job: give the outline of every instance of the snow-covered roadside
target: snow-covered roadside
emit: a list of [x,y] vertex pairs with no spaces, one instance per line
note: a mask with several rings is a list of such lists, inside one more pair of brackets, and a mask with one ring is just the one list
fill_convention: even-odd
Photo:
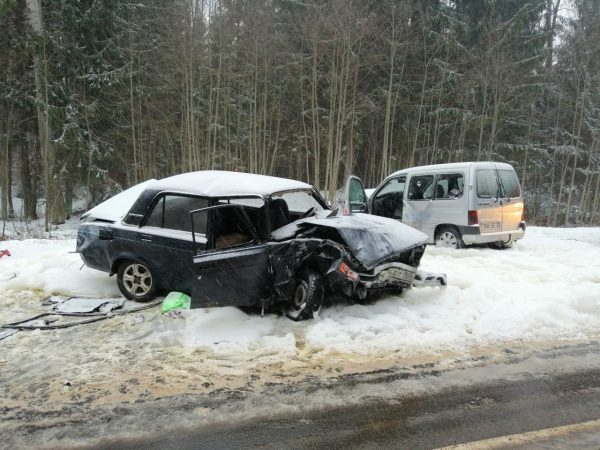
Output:
[[[552,347],[561,342],[587,342],[600,336],[600,229],[559,229],[531,228],[526,238],[512,250],[470,249],[458,251],[429,247],[421,265],[426,270],[447,272],[449,285],[446,289],[426,288],[383,299],[369,306],[339,305],[324,309],[317,320],[295,323],[283,317],[249,315],[235,308],[186,310],[182,319],[164,317],[157,308],[66,329],[19,332],[0,341],[0,434],[9,436],[7,449],[17,442],[40,446],[41,442],[65,446],[64,439],[90,439],[84,424],[93,423],[93,436],[107,436],[118,432],[155,430],[156,423],[167,423],[182,400],[189,411],[186,420],[233,420],[247,417],[250,411],[266,414],[276,408],[294,408],[307,402],[304,390],[285,400],[272,395],[274,387],[303,389],[371,373],[418,373],[424,367],[434,367],[436,371],[461,370],[485,357],[486,361],[499,361],[536,348]],[[102,297],[118,296],[115,279],[81,266],[74,239],[0,241],[0,249],[8,248],[14,256],[0,258],[0,324],[30,317],[47,310],[39,301],[50,294]],[[317,400],[323,404],[363,400],[374,392],[348,389],[341,396]],[[377,395],[385,396],[391,387],[387,384],[376,387]],[[248,396],[245,405],[229,400]],[[404,390],[414,388],[414,383],[402,381]],[[426,379],[427,390],[436,384],[436,380]]]
[[[465,351],[474,348],[504,343],[567,339],[574,340],[585,339],[600,332],[600,228],[555,229],[531,227],[525,239],[513,249],[504,251],[479,248],[457,251],[429,246],[422,262],[422,269],[447,272],[449,285],[446,289],[433,288],[415,289],[400,296],[384,298],[371,305],[337,305],[323,310],[317,320],[297,324],[276,315],[262,317],[247,314],[235,308],[220,308],[185,311],[185,320],[175,320],[159,316],[158,310],[148,313],[149,319],[133,327],[106,335],[100,345],[108,348],[124,339],[139,341],[157,348],[178,347],[184,349],[202,348],[222,355],[255,352],[279,353],[284,358],[301,348],[312,353],[339,353],[369,355],[392,353],[407,356],[427,352]],[[83,267],[77,254],[71,253],[76,245],[73,239],[9,241],[1,243],[0,248],[8,248],[13,256],[0,259],[0,289],[3,298],[0,304],[0,322],[13,321],[24,293],[36,289],[46,294],[100,297],[119,296],[115,280],[103,273]]]

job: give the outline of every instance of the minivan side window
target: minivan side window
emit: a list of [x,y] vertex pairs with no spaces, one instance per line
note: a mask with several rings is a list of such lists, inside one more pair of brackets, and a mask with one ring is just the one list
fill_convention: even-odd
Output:
[[519,184],[516,173],[512,170],[500,169],[498,172],[504,193],[504,196],[511,197],[511,198],[520,197],[521,194]]
[[492,198],[498,196],[498,185],[496,171],[495,169],[481,169],[477,171],[476,177],[477,195],[480,198]]
[[[155,205],[144,226],[146,226],[191,232],[192,228],[191,224],[190,211],[208,207],[208,199],[188,196],[168,195],[163,195]],[[206,234],[206,214],[201,214],[204,220],[196,221],[194,223],[196,233]]]
[[444,174],[438,175],[436,185],[435,198],[436,200],[443,199],[454,199],[462,197],[464,189],[464,174],[454,173],[456,174]]
[[423,175],[421,176],[414,176],[411,178],[408,193],[408,200],[431,200],[433,196],[433,185],[434,175]]

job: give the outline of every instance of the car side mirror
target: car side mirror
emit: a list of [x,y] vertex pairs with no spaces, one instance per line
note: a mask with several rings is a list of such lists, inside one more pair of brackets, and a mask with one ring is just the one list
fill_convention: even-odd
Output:
[[350,212],[352,213],[356,212],[358,213],[362,213],[367,212],[367,207],[366,203],[358,202],[351,202],[350,205]]

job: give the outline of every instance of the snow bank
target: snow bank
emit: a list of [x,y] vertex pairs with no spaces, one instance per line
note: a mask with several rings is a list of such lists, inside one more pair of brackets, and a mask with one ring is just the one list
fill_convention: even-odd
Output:
[[[513,249],[502,251],[478,248],[457,251],[429,246],[422,262],[422,269],[447,272],[449,285],[445,290],[434,288],[415,289],[397,297],[384,298],[371,305],[339,305],[324,309],[317,320],[299,323],[274,315],[263,317],[249,315],[235,308],[202,309],[186,311],[183,320],[160,316],[158,310],[150,310],[151,317],[129,329],[114,333],[114,342],[137,341],[160,347],[202,348],[231,355],[248,351],[269,352],[283,356],[302,351],[408,355],[426,352],[463,351],[476,347],[515,342],[567,339],[585,339],[600,333],[600,228],[557,229],[529,228],[526,238]],[[76,246],[73,240],[30,240],[0,242],[0,248],[8,248],[14,256],[0,259],[0,292],[6,292],[0,316],[0,322],[8,321],[7,307],[17,301],[22,290],[37,289],[52,294],[104,297],[119,296],[115,279],[103,273],[83,267],[78,255],[70,253]]]

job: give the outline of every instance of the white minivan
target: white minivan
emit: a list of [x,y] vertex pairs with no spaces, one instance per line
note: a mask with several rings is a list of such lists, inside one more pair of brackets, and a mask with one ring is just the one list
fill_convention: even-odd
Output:
[[388,176],[373,192],[367,201],[361,179],[351,176],[346,185],[344,198],[348,200],[343,212],[368,212],[372,214],[396,219],[427,234],[430,243],[457,248],[467,245],[489,243],[501,248],[508,246],[525,235],[526,224],[523,218],[524,204],[518,179],[513,167],[507,163],[485,162],[465,162],[415,167],[401,170]]

